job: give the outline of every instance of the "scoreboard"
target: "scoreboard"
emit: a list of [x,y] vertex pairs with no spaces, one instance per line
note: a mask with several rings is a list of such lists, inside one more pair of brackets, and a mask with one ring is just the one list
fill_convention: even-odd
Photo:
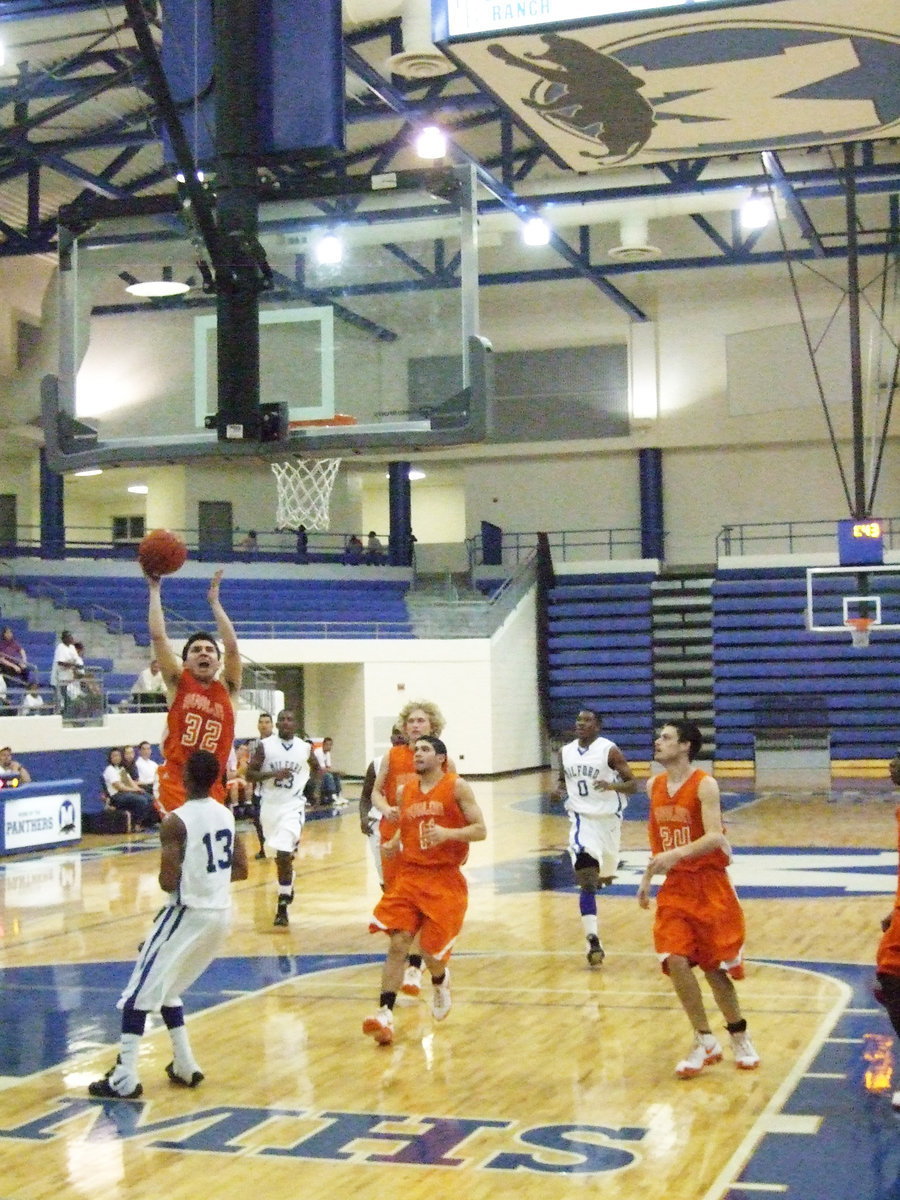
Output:
[[837,527],[837,535],[840,566],[871,565],[882,565],[884,552],[883,521],[870,517],[862,520],[850,519],[839,520]]

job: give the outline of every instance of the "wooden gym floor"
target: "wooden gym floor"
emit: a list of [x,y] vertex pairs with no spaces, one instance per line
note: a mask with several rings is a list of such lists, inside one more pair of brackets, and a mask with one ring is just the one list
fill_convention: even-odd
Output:
[[605,1200],[691,1200],[786,1195],[792,1200],[868,1200],[900,1194],[900,1122],[891,1113],[895,1050],[889,1024],[869,993],[880,918],[892,905],[896,884],[896,799],[887,783],[843,781],[831,795],[755,795],[727,781],[727,822],[737,853],[734,875],[748,917],[747,977],[738,989],[762,1063],[756,1072],[737,1072],[729,1055],[692,1081],[676,1080],[672,1068],[690,1045],[690,1029],[651,951],[651,917],[633,899],[647,847],[641,819],[625,822],[620,880],[598,900],[607,961],[599,971],[586,966],[575,891],[565,854],[567,820],[544,801],[550,776],[535,773],[474,785],[488,822],[489,840],[471,849],[469,917],[452,964],[454,1010],[435,1027],[425,1001],[397,1005],[395,1045],[381,1049],[360,1033],[361,1021],[376,1006],[385,938],[367,934],[367,918],[379,891],[352,803],[337,815],[310,821],[304,832],[289,930],[274,929],[274,866],[253,860],[249,879],[236,887],[235,923],[228,950],[185,998],[194,1050],[207,1078],[196,1091],[172,1088],[163,1073],[170,1056],[166,1032],[155,1019],[142,1045],[140,1102],[88,1100],[86,1086],[113,1062],[118,1025],[115,1001],[159,900],[155,838],[146,835],[110,844],[86,838],[80,850],[7,859],[0,864],[0,1191],[1,1200],[114,1200],[131,1195],[190,1200],[198,1196],[301,1193],[325,1200],[514,1197],[554,1200],[602,1188]]

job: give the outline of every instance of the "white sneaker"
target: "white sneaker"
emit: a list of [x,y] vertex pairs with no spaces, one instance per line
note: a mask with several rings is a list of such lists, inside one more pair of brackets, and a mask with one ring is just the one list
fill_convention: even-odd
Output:
[[440,984],[434,984],[432,992],[431,1005],[432,1014],[435,1020],[440,1021],[444,1020],[449,1013],[452,1005],[450,986],[450,975],[449,968],[445,968],[444,981]]
[[747,1032],[729,1034],[736,1067],[743,1070],[751,1070],[758,1067],[760,1060]]
[[676,1064],[675,1073],[680,1078],[690,1078],[696,1076],[704,1067],[722,1061],[722,1048],[717,1039],[711,1034],[704,1034],[696,1033],[693,1045],[687,1056]]
[[366,1018],[363,1023],[362,1028],[363,1033],[372,1036],[378,1045],[390,1045],[393,1041],[394,1032],[393,1015],[390,1009],[382,1007],[372,1016]]
[[408,964],[405,970],[400,991],[405,995],[414,998],[419,996],[421,988],[422,968]]

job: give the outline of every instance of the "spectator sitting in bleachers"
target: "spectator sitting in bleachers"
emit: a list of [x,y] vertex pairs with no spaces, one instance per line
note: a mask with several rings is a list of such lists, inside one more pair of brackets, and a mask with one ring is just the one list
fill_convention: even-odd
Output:
[[354,534],[349,537],[345,545],[344,560],[347,565],[359,565],[363,560],[364,551],[363,544],[360,538]]
[[26,653],[15,637],[11,626],[5,626],[0,634],[0,674],[10,683],[24,687],[35,679],[34,672],[28,663]]
[[138,747],[138,753],[135,763],[137,781],[150,797],[154,794],[158,765],[151,757],[152,751],[151,742],[142,740]]
[[23,693],[19,708],[19,715],[24,716],[41,715],[46,706],[44,699],[40,692],[37,682],[31,682]]
[[247,744],[240,744],[233,749],[226,778],[227,799],[228,805],[236,810],[246,805],[252,805],[253,799],[254,786],[246,777],[250,756]]
[[154,657],[150,662],[149,666],[143,669],[136,678],[131,690],[132,703],[140,711],[165,711],[167,707],[166,698],[166,685],[157,661]]
[[130,777],[123,764],[123,754],[121,748],[113,748],[108,753],[108,764],[103,773],[103,782],[111,807],[130,812],[134,824],[143,829],[152,829],[159,821],[159,816],[152,801],[141,786]]
[[10,747],[2,747],[0,751],[0,780],[7,783],[14,780],[22,784],[32,783],[32,779],[28,770],[18,761],[13,759]]

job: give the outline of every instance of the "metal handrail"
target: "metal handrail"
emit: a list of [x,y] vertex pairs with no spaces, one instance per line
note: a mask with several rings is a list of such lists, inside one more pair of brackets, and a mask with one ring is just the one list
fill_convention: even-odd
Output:
[[[747,546],[758,548],[763,543],[769,544],[772,552],[794,552],[836,551],[837,518],[831,520],[813,520],[778,522],[744,522],[722,526],[716,537],[716,557],[740,556],[754,551]],[[900,517],[881,518],[885,546],[892,549],[900,546]]]

